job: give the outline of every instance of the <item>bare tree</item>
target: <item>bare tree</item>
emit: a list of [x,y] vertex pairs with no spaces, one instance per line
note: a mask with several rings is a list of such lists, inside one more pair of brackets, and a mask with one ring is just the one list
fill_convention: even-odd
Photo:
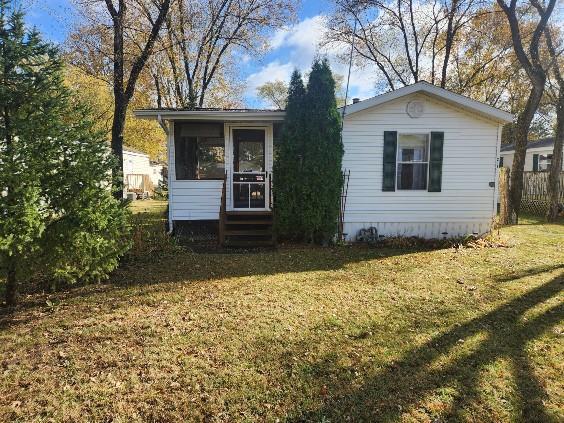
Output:
[[[510,0],[509,5],[503,0],[496,1],[506,16],[511,32],[514,52],[520,64],[527,74],[531,84],[529,94],[523,111],[519,115],[515,127],[514,134],[515,152],[512,167],[510,190],[510,217],[514,213],[518,221],[521,202],[523,185],[523,175],[528,138],[530,126],[542,98],[547,77],[545,68],[542,62],[539,50],[541,38],[547,26],[555,4],[557,0],[549,0],[546,8],[538,7],[538,19],[530,37],[523,36],[524,23],[519,21],[517,0]],[[528,37],[528,46],[526,52],[524,44]],[[531,0],[532,5],[537,0]]]
[[[547,211],[547,221],[551,222],[557,219],[559,211],[559,194],[563,187],[560,184],[560,174],[562,171],[562,164],[564,137],[564,78],[561,71],[562,65],[562,40],[559,39],[559,49],[557,49],[555,39],[552,34],[551,28],[547,27],[544,31],[545,41],[551,62],[551,64],[548,82],[547,96],[555,107],[556,111],[556,126],[554,132],[554,145],[548,181],[549,203],[549,207]],[[539,2],[534,2],[534,7],[543,13],[543,9]],[[553,31],[558,35],[557,31]]]
[[558,94],[556,106],[557,121],[554,136],[554,145],[550,170],[549,177],[549,194],[550,202],[547,214],[547,221],[556,221],[559,211],[559,193],[563,188],[560,184],[560,174],[562,171],[562,164],[564,137],[564,81],[560,72],[555,65],[553,72],[558,85]]
[[[117,172],[123,174],[123,141],[127,110],[135,92],[138,81],[153,51],[155,43],[171,6],[172,0],[77,0],[86,22],[71,35],[69,43],[72,47],[69,53],[71,62],[92,75],[105,80],[112,85],[114,97],[114,106],[111,133],[111,151],[118,157]],[[122,198],[123,192],[122,183],[115,177],[113,190],[115,198]]]
[[373,63],[383,75],[388,88],[392,90],[427,78],[433,83],[440,80],[441,87],[446,87],[452,51],[457,39],[459,31],[470,22],[479,9],[482,0],[432,0],[422,4],[413,0],[336,0],[336,11],[329,21],[329,31],[324,43],[328,44],[332,43],[349,45],[353,44],[358,61]]
[[282,110],[286,107],[288,92],[288,85],[284,81],[276,80],[271,82],[267,82],[257,88],[257,95],[264,100],[269,103]]
[[[128,0],[118,0],[117,8],[114,2],[116,0],[105,0],[113,25],[113,85],[115,106],[112,127],[112,137],[111,144],[113,153],[117,156],[119,162],[118,167],[119,174],[123,173],[123,137],[127,108],[134,93],[136,83],[149,57],[170,6],[171,0],[161,0],[152,2],[155,12],[141,0],[136,2],[142,15],[150,22],[151,28],[150,32],[138,55],[133,57],[129,75],[126,77],[124,46],[124,34],[128,9]],[[114,196],[121,199],[123,195],[122,183],[118,183],[114,188]]]
[[[265,34],[268,29],[281,27],[288,23],[294,15],[294,0],[177,0],[172,12],[166,19],[164,32],[159,41],[162,51],[159,56],[168,64],[170,72],[155,74],[159,81],[162,97],[169,96],[168,103],[180,107],[204,107],[209,90],[215,85],[229,82],[238,68],[238,62],[245,51],[255,55],[260,54],[266,44]],[[223,88],[230,88],[227,84]]]

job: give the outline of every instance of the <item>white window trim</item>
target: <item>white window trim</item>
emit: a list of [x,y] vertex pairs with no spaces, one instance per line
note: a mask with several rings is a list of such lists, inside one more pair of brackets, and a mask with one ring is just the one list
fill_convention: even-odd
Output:
[[[430,150],[431,132],[400,132],[398,131],[396,139],[396,167],[395,178],[396,190],[401,191],[427,191],[429,183],[430,157]],[[400,149],[400,137],[403,135],[423,135],[427,137],[427,161],[399,161]],[[417,189],[400,188],[398,184],[398,170],[400,164],[427,164],[426,181],[425,188]]]

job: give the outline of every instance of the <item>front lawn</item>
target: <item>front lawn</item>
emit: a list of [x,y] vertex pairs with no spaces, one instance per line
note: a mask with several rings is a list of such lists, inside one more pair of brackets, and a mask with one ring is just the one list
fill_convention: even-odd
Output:
[[466,248],[425,251],[384,250],[359,247],[320,248],[284,247],[275,252],[215,254],[195,254],[180,247],[155,252],[154,259],[132,260],[114,274],[109,284],[77,288],[61,294],[29,296],[15,313],[0,317],[0,421],[314,421],[318,422],[363,421],[562,421],[564,417],[564,309],[564,226],[530,221],[500,231],[511,248]]

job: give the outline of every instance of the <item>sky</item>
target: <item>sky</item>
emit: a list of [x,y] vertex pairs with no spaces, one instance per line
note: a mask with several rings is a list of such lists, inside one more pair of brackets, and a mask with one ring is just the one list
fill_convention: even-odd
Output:
[[[271,48],[264,56],[257,58],[242,52],[240,62],[242,79],[245,81],[244,102],[247,107],[264,107],[269,106],[256,96],[256,88],[265,82],[277,80],[289,81],[291,73],[295,69],[306,72],[316,56],[327,57],[334,72],[347,77],[348,65],[339,62],[336,58],[336,49],[318,50],[318,43],[323,36],[325,16],[332,10],[330,0],[302,0],[298,14],[297,21],[287,28],[277,30],[269,34]],[[44,37],[56,43],[63,42],[74,18],[70,0],[27,0],[26,18],[28,25],[37,27]],[[352,69],[348,98],[358,97],[362,99],[375,95],[375,82],[373,69]]]

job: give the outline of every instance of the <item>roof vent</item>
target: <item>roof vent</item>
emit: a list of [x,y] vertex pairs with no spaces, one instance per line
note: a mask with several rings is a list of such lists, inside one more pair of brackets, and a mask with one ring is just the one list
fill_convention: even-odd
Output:
[[353,104],[356,104],[360,102],[360,98],[353,98]]

